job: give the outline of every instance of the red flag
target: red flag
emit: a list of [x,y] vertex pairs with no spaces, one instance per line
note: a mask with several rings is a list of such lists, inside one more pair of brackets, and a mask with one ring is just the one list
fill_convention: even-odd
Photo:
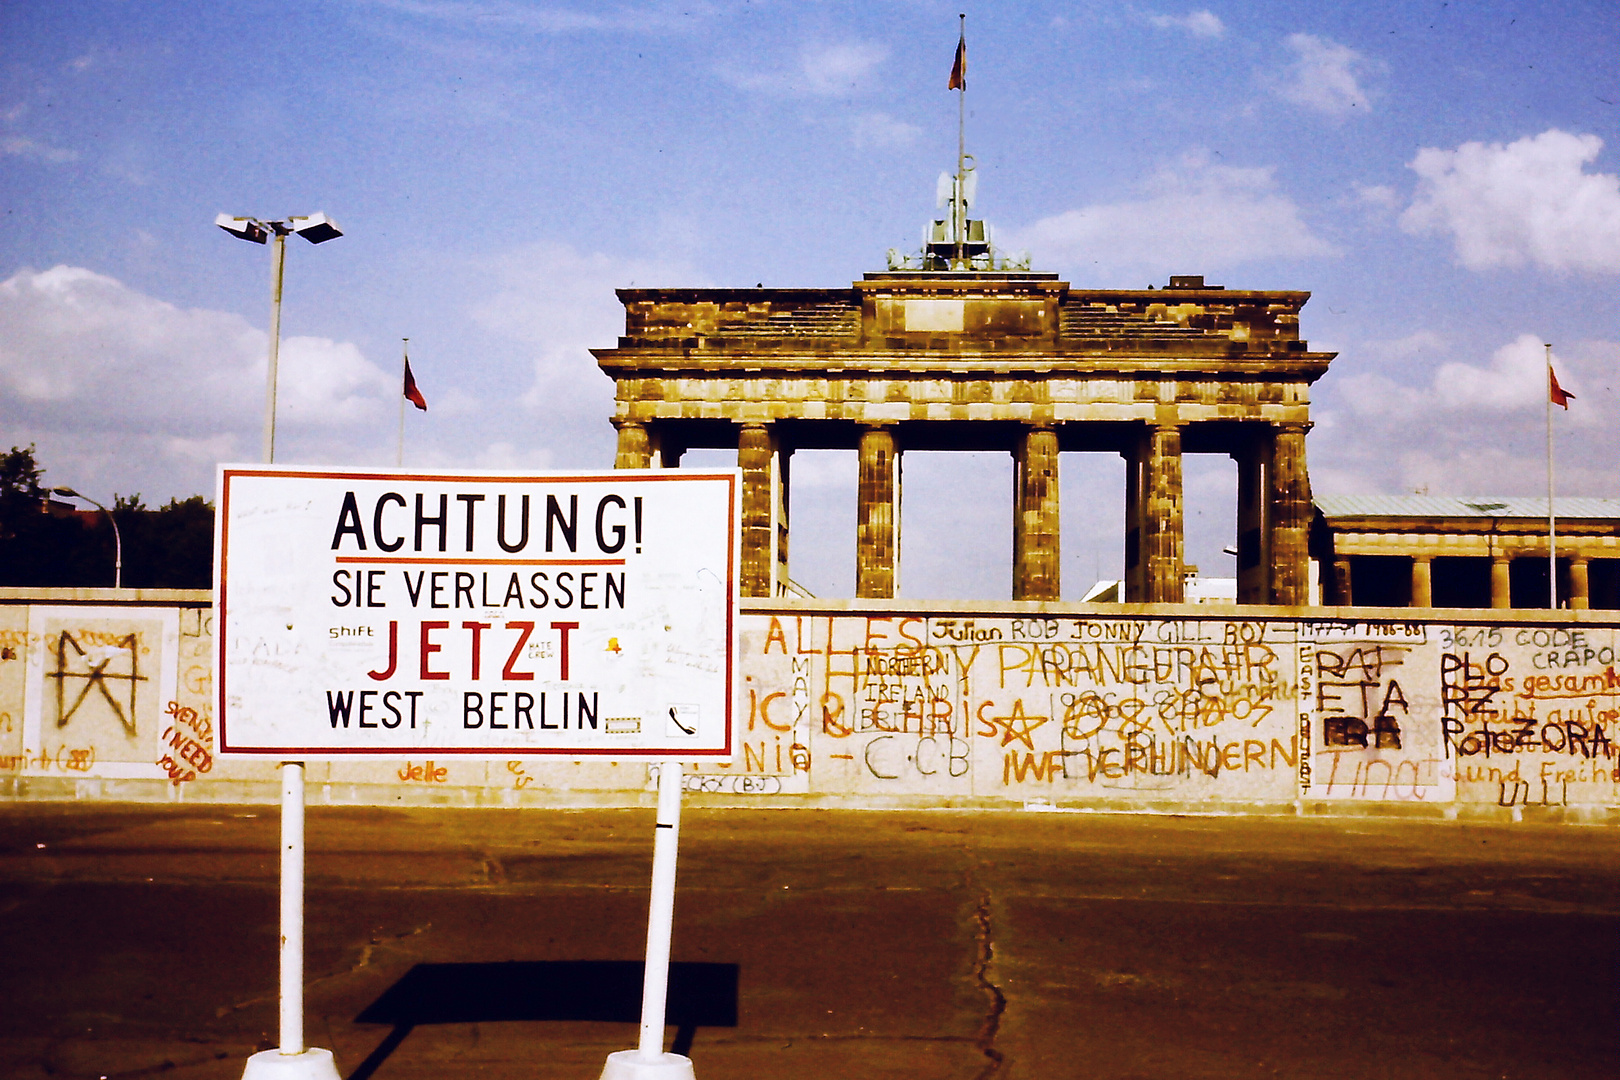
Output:
[[948,84],[948,90],[965,90],[966,61],[965,38],[960,38]]
[[427,411],[428,407],[424,397],[417,386],[410,367],[408,359],[406,359],[404,365],[403,396],[420,410]]
[[1550,402],[1567,410],[1569,401],[1574,400],[1576,396],[1561,387],[1550,364],[1548,370],[1550,387],[1549,385]]

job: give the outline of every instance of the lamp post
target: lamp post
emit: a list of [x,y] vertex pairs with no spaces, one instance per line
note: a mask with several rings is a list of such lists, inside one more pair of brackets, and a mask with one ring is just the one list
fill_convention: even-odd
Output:
[[240,239],[262,244],[273,239],[271,246],[272,263],[271,284],[272,299],[263,444],[263,456],[266,463],[273,463],[274,455],[280,318],[285,252],[285,237],[290,233],[296,233],[312,243],[318,244],[343,235],[336,223],[322,213],[271,221],[217,214],[214,224]]
[[66,486],[60,486],[50,489],[52,493],[66,497],[80,499],[90,503],[105,513],[112,526],[115,539],[115,589],[121,589],[122,555],[121,534],[115,517],[103,504]]
[[[303,1026],[305,809],[305,779],[303,761],[281,762],[281,838],[279,1048],[252,1055],[244,1072],[244,1080],[340,1080],[331,1051],[306,1046]],[[265,463],[274,464],[275,429],[280,318],[286,235],[296,233],[315,245],[343,235],[337,224],[323,214],[269,221],[219,214],[214,224],[240,239],[262,244],[272,239],[271,309],[263,449]]]

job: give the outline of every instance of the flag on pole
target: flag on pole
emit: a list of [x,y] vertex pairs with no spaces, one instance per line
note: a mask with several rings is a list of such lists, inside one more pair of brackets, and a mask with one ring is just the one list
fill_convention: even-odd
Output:
[[419,389],[414,378],[408,359],[404,363],[403,396],[421,411],[427,411],[428,407],[425,398]]
[[1559,406],[1567,410],[1569,401],[1574,400],[1576,396],[1561,387],[1552,368],[1549,363],[1548,367],[1549,381],[1549,399],[1551,404]]
[[948,84],[948,90],[965,90],[966,61],[965,40],[965,35],[960,38]]

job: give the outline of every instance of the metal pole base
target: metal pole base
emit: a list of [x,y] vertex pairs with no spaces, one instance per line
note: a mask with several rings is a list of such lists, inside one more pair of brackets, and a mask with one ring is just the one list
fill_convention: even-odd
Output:
[[691,1058],[672,1053],[662,1053],[655,1056],[644,1056],[640,1050],[626,1050],[610,1053],[599,1080],[695,1080]]
[[332,1052],[326,1049],[310,1048],[299,1054],[283,1054],[278,1048],[259,1052],[250,1057],[243,1074],[243,1080],[340,1080]]

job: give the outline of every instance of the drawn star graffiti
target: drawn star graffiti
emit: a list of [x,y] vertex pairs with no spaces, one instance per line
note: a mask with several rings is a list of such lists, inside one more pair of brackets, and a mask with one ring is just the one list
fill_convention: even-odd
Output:
[[[61,631],[55,647],[55,670],[48,672],[45,677],[57,680],[57,729],[65,728],[94,690],[99,692],[130,737],[136,736],[137,686],[147,678],[140,674],[138,634],[131,633],[109,644],[84,646],[69,631]],[[72,702],[68,702],[69,680],[84,680]],[[117,683],[127,684],[126,700],[121,701],[111,687]],[[119,660],[127,660],[128,671],[109,670]]]
[[1034,750],[1032,739],[1033,732],[1051,720],[1049,716],[1028,715],[1024,711],[1022,700],[1018,699],[1014,703],[1011,714],[1005,716],[991,717],[989,722],[1003,730],[1001,746],[1006,746],[1016,740],[1022,743],[1030,750]]

